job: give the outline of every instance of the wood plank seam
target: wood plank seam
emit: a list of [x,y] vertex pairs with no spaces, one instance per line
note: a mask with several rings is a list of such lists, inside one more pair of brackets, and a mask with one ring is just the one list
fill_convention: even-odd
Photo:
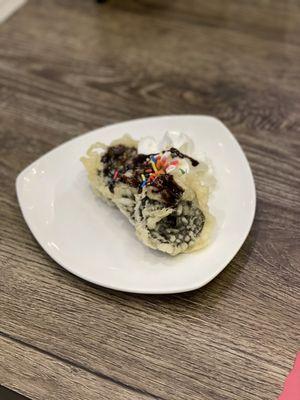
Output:
[[17,343],[25,346],[30,348],[43,354],[51,357],[70,366],[77,368],[96,376],[111,382],[122,387],[147,396],[151,399],[160,400],[167,400],[163,398],[156,396],[149,392],[141,389],[137,387],[132,386],[118,380],[102,373],[96,370],[90,369],[79,363],[76,363],[65,358],[61,357],[46,350],[40,348],[17,338],[0,330],[0,336],[11,340]]

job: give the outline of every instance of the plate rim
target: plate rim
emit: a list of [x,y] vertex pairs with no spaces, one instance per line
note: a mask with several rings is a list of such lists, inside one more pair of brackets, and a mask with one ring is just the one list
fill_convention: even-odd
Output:
[[[192,291],[200,288],[206,285],[211,281],[225,269],[235,257],[245,242],[253,225],[255,217],[257,202],[257,198],[255,182],[251,167],[246,155],[240,144],[236,138],[223,122],[214,116],[197,114],[170,114],[166,115],[159,115],[132,119],[101,126],[72,138],[56,146],[39,157],[22,170],[18,174],[15,180],[15,186],[17,198],[22,215],[31,233],[37,242],[46,253],[50,257],[61,267],[73,275],[93,284],[102,287],[123,292],[141,294],[151,294],[155,295],[164,294],[174,294]],[[81,273],[76,272],[66,265],[54,255],[49,253],[48,249],[44,246],[43,241],[38,239],[38,233],[33,227],[23,208],[21,189],[21,179],[34,165],[51,154],[75,141],[102,129],[109,128],[127,123],[135,122],[139,122],[152,119],[160,119],[177,118],[204,118],[213,120],[223,127],[238,147],[243,158],[248,171],[251,185],[251,190],[253,198],[253,204],[249,218],[250,222],[236,251],[220,264],[221,266],[205,280],[200,283],[196,281],[194,284],[187,287],[182,287],[166,289],[165,290],[152,288],[143,289],[129,288],[125,288],[117,285],[103,284]]]

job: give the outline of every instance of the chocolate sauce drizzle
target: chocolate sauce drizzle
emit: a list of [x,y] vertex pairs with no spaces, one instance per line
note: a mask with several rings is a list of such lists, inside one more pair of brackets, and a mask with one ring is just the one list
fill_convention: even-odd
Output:
[[[102,163],[104,164],[103,173],[107,179],[109,188],[111,192],[114,192],[114,188],[117,182],[122,182],[136,188],[141,192],[142,174],[145,174],[147,169],[151,168],[150,157],[158,154],[159,153],[144,155],[146,154],[138,154],[136,148],[132,147],[128,147],[121,144],[114,146],[110,146],[101,158]],[[152,182],[153,192],[160,193],[163,201],[170,206],[175,205],[180,199],[184,191],[175,181],[173,175],[166,173],[159,176]],[[196,166],[200,163],[192,158],[182,153],[177,149],[172,147],[169,151],[173,157],[186,158],[191,161],[192,166]]]

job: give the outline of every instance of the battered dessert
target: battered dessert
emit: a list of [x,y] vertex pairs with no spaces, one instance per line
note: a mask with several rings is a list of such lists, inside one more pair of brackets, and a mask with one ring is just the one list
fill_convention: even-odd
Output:
[[137,236],[145,245],[172,255],[197,250],[207,245],[211,237],[213,218],[209,211],[208,204],[208,199],[213,180],[206,164],[197,160],[184,152],[191,151],[191,141],[187,136],[176,132],[168,132],[158,145],[152,138],[145,138],[138,142],[128,135],[114,141],[108,146],[102,143],[96,143],[89,148],[86,156],[81,159],[87,171],[89,180],[95,194],[110,204],[116,206],[128,219],[135,228]]

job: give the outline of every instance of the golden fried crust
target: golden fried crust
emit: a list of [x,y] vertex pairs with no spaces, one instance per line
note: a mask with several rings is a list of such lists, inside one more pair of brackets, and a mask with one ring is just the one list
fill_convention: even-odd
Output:
[[[185,190],[177,206],[177,213],[180,222],[182,217],[188,226],[180,232],[173,228],[168,229],[166,217],[174,213],[174,207],[168,207],[159,201],[157,194],[153,193],[151,188],[144,188],[141,194],[137,189],[123,183],[116,183],[113,194],[109,189],[103,174],[103,164],[99,153],[106,150],[108,146],[99,142],[92,145],[88,150],[86,156],[81,158],[82,163],[87,171],[90,184],[95,194],[111,205],[117,206],[135,228],[137,237],[148,247],[162,251],[171,255],[190,252],[203,248],[210,242],[214,225],[214,217],[209,213],[208,202],[209,195],[215,182],[205,163],[201,162],[195,167],[191,167],[189,173],[184,175],[174,172],[174,180]],[[127,134],[109,144],[113,146],[121,144],[130,147],[137,147],[138,143]],[[204,223],[203,228],[198,234],[194,225],[195,215],[198,215],[198,222],[203,219]],[[183,240],[177,238],[182,234]]]

